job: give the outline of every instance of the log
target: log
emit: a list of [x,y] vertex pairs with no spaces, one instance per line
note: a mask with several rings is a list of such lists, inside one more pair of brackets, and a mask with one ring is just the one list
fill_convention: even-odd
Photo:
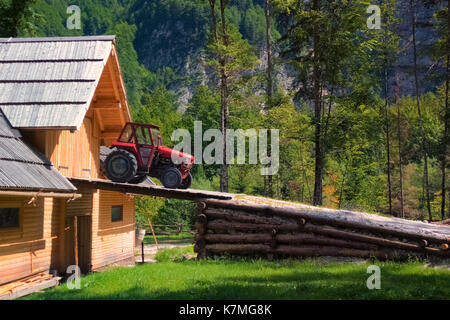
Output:
[[[282,244],[316,244],[359,249],[366,250],[377,250],[378,246],[369,243],[348,241],[319,235],[305,233],[303,234],[278,234],[274,237],[276,242]],[[252,244],[257,243],[268,244],[272,242],[274,238],[271,234],[263,234],[260,233],[256,234],[207,234],[201,237],[196,235],[196,243],[203,246],[207,243],[220,243],[243,244]]]
[[291,246],[281,245],[274,249],[269,246],[271,245],[255,244],[207,244],[205,249],[213,253],[223,254],[224,253],[240,255],[253,254],[262,254],[266,255],[271,254],[276,254],[300,257],[331,256],[342,256],[362,258],[376,258],[382,260],[390,259],[393,260],[403,260],[411,257],[409,254],[398,251],[398,252],[390,250],[376,250],[376,251],[352,249],[329,246]]
[[277,217],[260,216],[243,211],[238,210],[234,211],[229,210],[220,208],[208,208],[203,212],[207,215],[208,219],[219,219],[239,222],[259,224],[269,224],[280,225],[288,223],[296,223],[296,220]]
[[341,230],[333,227],[320,225],[315,225],[308,223],[304,226],[300,226],[297,224],[275,225],[251,224],[235,222],[230,222],[223,220],[214,220],[207,223],[207,228],[212,230],[216,233],[220,233],[224,231],[235,230],[243,232],[248,231],[258,232],[265,231],[270,232],[273,228],[279,231],[292,232],[299,231],[300,227],[302,232],[314,233],[346,240],[352,240],[358,242],[366,242],[389,248],[402,249],[417,252],[423,252],[440,256],[450,257],[450,253],[447,251],[442,251],[438,249],[427,247],[423,247],[419,245],[381,238],[373,236]]
[[201,224],[206,224],[208,220],[207,216],[204,214],[199,214],[196,219],[196,223]]
[[263,215],[273,215],[295,219],[304,218],[313,222],[335,226],[367,230],[372,232],[407,238],[412,238],[418,240],[424,239],[432,242],[441,243],[447,243],[450,232],[450,227],[428,224],[422,222],[412,221],[396,218],[392,218],[382,217],[377,215],[343,210],[334,210],[272,200],[273,205],[263,205],[249,201],[239,200],[222,200],[208,199],[204,201],[207,203],[208,208],[225,208]]
[[218,220],[209,221],[207,224],[207,228],[216,231],[225,231],[229,230],[250,231],[266,231],[271,232],[273,229],[281,231],[289,232],[298,231],[299,227],[297,224],[286,224],[282,225],[266,224],[257,224],[243,223],[231,221],[222,220],[218,219]]
[[198,233],[202,235],[206,233],[207,229],[207,219],[206,215],[202,214],[199,214],[197,217],[195,224],[195,228],[197,229]]
[[446,220],[431,222],[432,224],[439,225],[450,225],[450,219],[446,219]]
[[417,252],[424,252],[441,256],[450,256],[437,249],[428,247],[423,247],[419,245],[408,243],[362,234],[350,232],[327,226],[323,226],[315,225],[308,223],[303,228],[304,230],[309,232],[316,233],[348,240],[360,241],[365,242],[372,243],[384,247],[396,249],[400,249]]

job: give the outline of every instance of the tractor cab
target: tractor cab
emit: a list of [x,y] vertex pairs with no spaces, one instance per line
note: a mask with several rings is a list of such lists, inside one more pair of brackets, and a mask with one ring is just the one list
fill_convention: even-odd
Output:
[[113,142],[112,146],[127,149],[134,154],[138,155],[136,158],[139,167],[145,167],[149,168],[150,166],[158,146],[162,145],[162,141],[159,127],[152,125],[133,123],[127,123],[123,129],[117,141]]
[[[111,181],[122,182],[137,183],[141,182],[148,176],[155,177],[161,180],[164,186],[170,188],[188,188],[192,181],[192,177],[190,173],[194,160],[194,156],[170,148],[163,145],[159,127],[154,125],[128,122],[123,128],[117,141],[113,142],[111,147],[112,151],[105,160],[105,174]],[[181,159],[180,163],[175,163],[171,160],[174,155],[176,159]]]

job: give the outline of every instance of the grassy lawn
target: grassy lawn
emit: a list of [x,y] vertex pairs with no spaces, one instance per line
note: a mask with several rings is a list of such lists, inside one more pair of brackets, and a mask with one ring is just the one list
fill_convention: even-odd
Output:
[[65,285],[26,297],[24,299],[450,299],[450,270],[444,269],[425,268],[423,262],[394,263],[390,262],[375,262],[381,269],[381,290],[368,290],[366,286],[368,263],[357,263],[325,262],[314,259],[299,261],[288,260],[271,262],[261,260],[247,261],[215,260],[203,261],[183,260],[182,254],[192,254],[192,247],[161,251],[156,257],[158,263],[117,268],[101,273],[92,274],[81,278],[81,290],[69,290]]
[[[188,243],[192,243],[194,240],[194,235],[188,232],[181,232],[180,234],[176,235],[177,234],[165,235],[156,235],[156,240],[157,238],[158,243],[165,244],[169,244]],[[146,235],[144,239],[144,243],[147,244],[154,244],[154,241],[153,236]]]

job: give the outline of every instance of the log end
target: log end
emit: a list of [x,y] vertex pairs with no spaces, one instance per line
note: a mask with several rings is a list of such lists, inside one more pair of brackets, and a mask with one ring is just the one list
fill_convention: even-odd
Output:
[[427,240],[423,239],[422,239],[419,241],[419,245],[423,248],[429,247],[428,246],[429,244]]

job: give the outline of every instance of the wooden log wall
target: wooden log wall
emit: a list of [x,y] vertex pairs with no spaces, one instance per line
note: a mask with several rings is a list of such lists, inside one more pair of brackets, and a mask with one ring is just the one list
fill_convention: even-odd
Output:
[[[99,190],[94,195],[94,199],[92,215],[92,270],[96,270],[111,264],[134,258],[135,224],[135,211],[134,196],[109,191]],[[123,206],[122,221],[111,222],[111,206]]]
[[413,257],[437,257],[450,258],[450,226],[439,226],[430,224],[355,212],[321,209],[301,205],[290,207],[284,203],[265,205],[251,201],[206,199],[199,202],[196,226],[197,231],[194,248],[200,259],[215,255],[285,257],[338,256],[364,258],[375,258],[381,260],[406,260]]
[[35,202],[30,202],[30,198],[24,197],[0,197],[0,207],[20,207],[20,227],[12,229],[4,229],[0,230],[0,286],[8,282],[32,275],[39,272],[50,272],[50,270],[57,268],[58,264],[57,258],[59,230],[60,221],[59,212],[60,204],[65,200],[50,198],[37,198]]

